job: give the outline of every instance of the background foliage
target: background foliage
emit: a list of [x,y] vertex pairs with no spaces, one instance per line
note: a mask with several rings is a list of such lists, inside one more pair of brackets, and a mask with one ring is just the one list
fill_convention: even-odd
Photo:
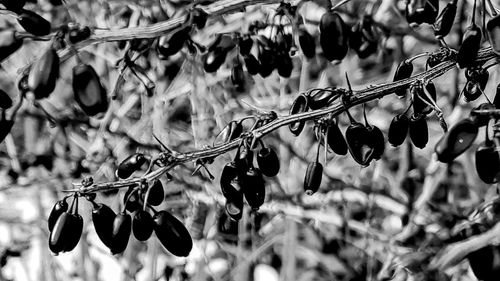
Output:
[[[55,256],[48,251],[46,218],[53,204],[85,176],[92,176],[95,182],[116,181],[115,171],[120,161],[136,151],[153,155],[162,151],[153,134],[174,151],[184,152],[211,146],[219,132],[232,120],[272,109],[280,116],[285,116],[298,93],[314,87],[346,87],[344,73],[348,73],[354,90],[392,81],[397,66],[403,59],[439,48],[430,25],[409,26],[404,15],[405,1],[388,0],[366,1],[353,0],[338,9],[348,25],[354,24],[367,8],[373,6],[372,18],[379,28],[378,52],[362,60],[352,51],[341,62],[331,63],[320,54],[309,60],[298,51],[292,58],[294,67],[290,78],[281,78],[275,70],[268,78],[246,75],[243,90],[234,86],[230,77],[236,54],[231,53],[217,73],[205,73],[201,63],[204,54],[189,52],[187,48],[163,61],[155,51],[158,39],[96,43],[78,51],[79,58],[95,68],[105,88],[118,94],[102,118],[88,118],[74,102],[71,79],[75,56],[61,63],[61,75],[53,94],[37,103],[26,101],[18,114],[12,132],[0,146],[0,250],[13,252],[2,266],[0,280],[476,280],[467,260],[459,255],[466,245],[445,243],[454,225],[467,221],[463,217],[485,200],[497,196],[496,186],[482,184],[475,171],[473,153],[482,139],[478,138],[472,148],[450,164],[438,163],[432,150],[443,133],[435,114],[429,117],[429,144],[423,149],[417,149],[408,141],[396,148],[387,144],[383,158],[363,168],[348,156],[326,155],[324,174],[320,190],[312,196],[305,196],[302,186],[307,163],[315,158],[317,141],[310,123],[299,137],[293,137],[285,125],[263,139],[278,152],[282,169],[277,177],[267,179],[266,202],[256,214],[247,209],[235,232],[222,232],[224,201],[218,185],[221,168],[233,158],[234,152],[226,153],[207,166],[215,180],[203,169],[193,174],[195,167],[192,163],[180,165],[172,171],[172,180],[162,179],[166,193],[162,208],[170,210],[187,225],[196,244],[188,258],[177,258],[166,252],[155,239],[142,244],[131,237],[127,251],[113,257],[96,236],[90,217],[90,204],[80,203],[80,212],[85,219],[84,232],[77,250]],[[192,1],[113,1],[85,1],[67,0],[62,6],[53,6],[50,1],[40,0],[38,4],[28,3],[28,8],[39,13],[56,27],[72,22],[91,27],[95,32],[151,25],[184,15]],[[218,33],[246,32],[256,20],[271,26],[277,4],[246,6],[240,11],[210,18],[206,27],[193,33],[192,39],[202,45],[209,45]],[[465,83],[464,71],[457,68],[434,80],[438,94],[437,102],[450,126],[467,116],[471,108],[485,101],[483,97],[470,104],[458,97]],[[18,72],[36,59],[49,44],[43,41],[27,39],[22,48],[1,64],[0,87],[16,100]],[[386,134],[393,116],[406,110],[407,101],[392,95],[365,103],[368,120]],[[145,44],[146,52],[135,61],[154,83],[154,94],[149,97],[143,84],[129,71],[117,64],[131,44]],[[318,37],[317,23],[331,3],[318,1],[291,1],[298,5],[297,16],[311,35]],[[456,50],[471,15],[473,1],[459,1],[459,11],[452,31],[445,42]],[[99,192],[97,200],[117,210],[121,208],[124,190]],[[498,78],[497,67],[492,67],[485,92],[492,100]],[[13,17],[6,13],[0,17],[2,29],[21,28]],[[415,61],[415,73],[425,72],[425,59]],[[355,119],[362,120],[362,105],[350,110]],[[342,131],[350,124],[346,115],[340,115],[339,123]],[[415,185],[408,190],[407,179],[413,178]],[[259,33],[269,35],[272,28],[264,28]],[[121,74],[124,79],[120,84],[115,83]]]

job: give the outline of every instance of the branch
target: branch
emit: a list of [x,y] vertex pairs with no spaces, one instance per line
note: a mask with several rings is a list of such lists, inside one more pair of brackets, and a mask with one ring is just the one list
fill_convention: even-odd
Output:
[[[106,42],[140,39],[156,38],[174,31],[181,26],[186,20],[186,15],[147,26],[141,26],[111,30],[94,30],[94,34],[87,39],[59,51],[58,52],[61,62],[64,62],[76,54],[78,50],[80,50],[91,45]],[[273,4],[281,2],[281,0],[222,0],[213,3],[207,6],[200,6],[207,14],[209,18],[242,10],[248,6],[260,4]],[[28,64],[17,72],[22,73],[28,69],[32,64]]]
[[[351,107],[377,99],[393,93],[397,90],[408,87],[414,82],[422,80],[426,81],[436,79],[455,67],[456,62],[452,60],[444,62],[433,68],[403,80],[374,86],[370,86],[362,90],[354,91],[345,107],[339,99],[327,108],[277,118],[273,121],[267,124],[257,128],[252,131],[244,133],[241,137],[229,142],[205,149],[182,153],[175,152],[171,153],[163,152],[159,155],[168,158],[168,164],[139,178],[134,178],[113,182],[97,183],[85,188],[80,184],[73,185],[80,188],[67,190],[64,192],[71,192],[90,193],[105,190],[115,189],[135,185],[145,180],[150,181],[154,180],[160,177],[168,171],[181,164],[199,159],[210,158],[214,158],[238,147],[242,140],[249,138],[259,139],[279,128],[298,121],[305,121],[317,119],[331,114],[335,117]],[[491,47],[480,49],[476,62],[479,64],[483,63],[495,57]]]
[[463,241],[458,242],[450,245],[445,248],[436,255],[430,264],[432,269],[436,269],[445,270],[450,267],[456,265],[460,262],[467,257],[467,255],[490,245],[498,245],[500,242],[499,238],[500,230],[500,223],[497,223],[494,227],[486,232],[472,237]]

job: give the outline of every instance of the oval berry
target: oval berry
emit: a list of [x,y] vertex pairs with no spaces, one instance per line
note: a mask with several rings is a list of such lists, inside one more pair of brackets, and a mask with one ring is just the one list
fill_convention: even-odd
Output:
[[445,163],[450,163],[456,158],[467,150],[472,144],[476,138],[478,133],[478,127],[475,122],[471,119],[467,118],[462,120],[453,126],[438,142],[435,148],[438,160]]
[[176,256],[183,257],[187,257],[192,249],[193,244],[192,239],[188,231],[184,225],[175,217],[166,211],[161,211],[154,215],[154,230],[157,237],[161,244],[171,253]]
[[135,238],[140,241],[144,241],[148,240],[151,236],[153,231],[154,223],[153,219],[150,213],[146,211],[142,210],[138,210],[135,214],[133,219],[132,226],[133,233]]
[[113,222],[112,229],[112,238],[110,250],[113,255],[121,253],[126,249],[129,239],[131,232],[131,219],[130,215],[124,212],[120,212],[115,218]]
[[410,120],[409,125],[409,132],[410,138],[415,147],[422,149],[425,147],[428,141],[428,128],[426,119],[422,116],[419,116],[413,115]]
[[45,19],[36,13],[28,10],[22,10],[18,17],[18,21],[21,26],[28,32],[36,36],[42,36],[49,35],[51,31],[51,24]]
[[100,113],[103,113],[107,111],[109,104],[106,92],[100,81],[99,76],[91,65],[79,64],[73,68],[73,73],[72,86],[75,100],[85,113],[90,116],[94,116]]
[[304,180],[304,190],[307,195],[311,195],[315,193],[319,189],[322,179],[323,168],[322,164],[316,161],[312,162],[310,162],[307,167]]
[[56,202],[51,211],[48,218],[48,228],[51,232],[56,222],[60,215],[68,210],[68,205],[66,201],[65,200],[61,200],[57,202]]
[[92,212],[92,219],[95,230],[99,238],[104,245],[111,248],[113,237],[113,223],[116,217],[115,212],[108,206],[99,202],[98,204],[94,204]]
[[28,81],[28,86],[35,96],[36,99],[40,99],[48,97],[54,90],[56,85],[57,80],[59,77],[59,66],[60,60],[58,54],[54,48],[49,48],[34,64],[31,69],[29,74]]
[[263,174],[269,177],[271,177],[275,176],[279,173],[280,167],[280,162],[278,156],[275,151],[275,150],[269,147],[264,147],[259,150],[259,151],[257,155],[257,161],[259,168]]
[[149,194],[147,200],[148,203],[153,206],[158,206],[163,202],[165,194],[164,193],[164,189],[162,184],[160,180],[156,179],[150,187]]
[[131,155],[125,159],[120,163],[116,172],[116,175],[118,178],[125,179],[131,176],[135,171],[139,170],[144,163],[146,163],[146,159],[144,154],[140,153],[136,153],[136,154]]

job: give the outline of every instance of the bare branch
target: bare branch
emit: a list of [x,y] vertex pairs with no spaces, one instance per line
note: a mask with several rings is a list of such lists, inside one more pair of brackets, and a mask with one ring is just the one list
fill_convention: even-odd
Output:
[[[327,108],[283,117],[279,117],[275,120],[250,132],[244,133],[243,136],[232,141],[206,149],[174,154],[162,153],[169,161],[168,165],[157,170],[151,172],[141,178],[135,178],[113,182],[101,183],[97,183],[89,187],[84,188],[79,184],[74,185],[81,188],[66,190],[66,192],[75,192],[86,193],[119,188],[126,187],[137,184],[144,180],[150,181],[158,178],[171,169],[181,164],[199,159],[216,157],[237,148],[243,138],[252,138],[259,139],[279,128],[298,121],[318,119],[329,114],[337,115],[354,106],[394,93],[396,90],[407,87],[416,81],[423,80],[431,80],[441,76],[455,67],[456,62],[452,60],[446,61],[431,69],[415,75],[407,79],[395,82],[387,83],[375,86],[370,86],[362,90],[354,91],[347,104],[344,105],[339,99]],[[477,59],[477,63],[483,63],[495,57],[493,50],[490,47],[480,50]]]
[[[62,62],[66,61],[77,53],[77,51],[94,44],[106,42],[140,39],[156,38],[160,36],[165,35],[173,31],[182,26],[186,19],[186,16],[182,16],[147,26],[141,26],[111,30],[94,30],[94,34],[89,38],[74,45],[68,47],[59,51],[58,54]],[[214,17],[242,10],[246,7],[259,4],[272,4],[282,2],[279,0],[222,0],[213,3],[207,6],[200,6],[208,15],[208,17]],[[31,65],[27,65],[17,72],[22,73]]]

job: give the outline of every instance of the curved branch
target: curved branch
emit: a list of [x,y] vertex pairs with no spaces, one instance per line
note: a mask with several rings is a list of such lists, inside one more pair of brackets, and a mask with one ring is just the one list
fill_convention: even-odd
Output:
[[[146,26],[141,26],[111,30],[95,30],[93,35],[89,38],[59,51],[58,52],[61,62],[66,61],[78,52],[75,52],[91,45],[106,42],[140,39],[156,38],[171,32],[182,26],[186,19],[186,16],[181,16],[169,20]],[[207,14],[209,18],[238,11],[244,9],[245,7],[260,4],[273,4],[281,2],[281,0],[222,0],[213,3],[207,6],[200,6]],[[22,73],[32,65],[28,64],[17,72]]]
[[[406,88],[413,83],[420,80],[431,80],[441,76],[455,67],[456,62],[452,60],[444,62],[433,68],[400,81],[381,84],[376,86],[370,86],[362,90],[354,91],[345,107],[339,99],[327,108],[277,118],[273,121],[250,132],[246,133],[241,137],[229,142],[205,149],[182,153],[161,153],[169,159],[167,165],[149,173],[140,178],[135,178],[113,182],[97,183],[87,187],[83,187],[79,184],[73,184],[80,188],[68,190],[65,192],[73,192],[88,193],[131,186],[139,183],[144,180],[150,181],[158,178],[173,168],[183,163],[205,158],[214,158],[225,153],[237,148],[243,139],[251,137],[259,139],[279,128],[298,121],[305,121],[317,119],[330,114],[335,116],[354,106],[394,93],[398,89]],[[495,57],[495,55],[490,47],[480,50],[477,59],[477,63],[483,63]]]

